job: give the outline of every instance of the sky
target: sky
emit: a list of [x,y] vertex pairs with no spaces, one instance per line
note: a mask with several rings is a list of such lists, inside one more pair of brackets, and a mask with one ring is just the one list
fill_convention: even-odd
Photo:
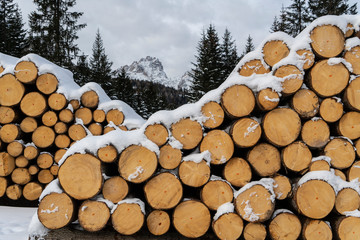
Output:
[[[236,43],[239,55],[243,51],[248,35],[252,37],[256,47],[268,35],[275,16],[279,14],[282,5],[287,6],[291,5],[291,0],[100,0],[77,0],[77,5],[70,11],[79,11],[84,13],[78,22],[88,24],[85,28],[79,31],[77,43],[81,51],[87,55],[91,56],[96,32],[98,28],[103,40],[106,54],[113,63],[113,68],[116,69],[124,65],[129,65],[133,62],[147,56],[157,57],[162,63],[168,77],[179,77],[192,68],[191,62],[195,61],[196,48],[201,36],[202,31],[207,29],[210,23],[214,25],[220,39],[222,38],[225,28],[229,30]],[[35,6],[31,0],[14,0],[19,6],[23,14],[23,21],[27,23],[29,13],[35,10]],[[357,1],[349,0],[350,5]]]

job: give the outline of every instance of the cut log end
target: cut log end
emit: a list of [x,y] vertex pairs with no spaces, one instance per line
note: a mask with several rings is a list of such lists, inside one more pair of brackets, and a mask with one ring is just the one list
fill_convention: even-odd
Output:
[[283,41],[279,40],[273,40],[265,43],[262,50],[264,55],[264,60],[269,66],[273,66],[282,59],[286,57],[289,53],[290,51],[286,44]]
[[48,73],[47,73],[40,75],[36,80],[36,85],[38,90],[42,93],[47,95],[51,94],[55,92],[58,86],[58,80],[55,75]]
[[251,89],[244,85],[233,85],[225,90],[221,97],[221,104],[225,112],[232,118],[237,118],[249,115],[254,109],[255,105],[255,98],[254,94]]
[[36,79],[38,74],[38,70],[36,65],[33,62],[29,61],[20,61],[15,67],[15,75],[18,80],[24,83],[31,84],[29,83],[34,83]]
[[160,124],[155,124],[147,126],[144,133],[149,140],[153,142],[159,146],[161,146],[165,144],[169,136],[167,128],[164,125]]
[[236,146],[245,148],[254,146],[259,140],[261,136],[262,132],[262,130],[260,124],[255,120],[250,118],[242,118],[238,120],[231,126],[230,133],[234,142]]
[[195,148],[200,142],[202,139],[203,135],[203,131],[201,125],[196,121],[191,120],[188,118],[184,119],[183,119],[171,125],[171,132],[175,139],[179,141],[183,146],[183,149],[188,150]]
[[139,231],[143,225],[144,221],[144,214],[143,214],[139,205],[135,203],[122,203],[117,206],[116,210],[112,213],[111,218],[112,224],[115,230],[121,234],[126,235],[131,235]]
[[331,25],[322,25],[316,27],[311,31],[310,36],[311,42],[311,46],[315,54],[323,58],[329,58],[334,57],[338,55],[343,51],[345,42],[344,34],[338,27]]
[[99,97],[97,93],[95,91],[91,90],[86,92],[81,95],[81,103],[84,107],[89,108],[96,108],[98,105],[99,101]]
[[233,191],[230,185],[224,181],[219,180],[215,180],[213,181],[209,181],[202,189],[200,195],[202,202],[211,210],[217,210],[219,206],[227,202],[232,202],[233,198]]
[[243,229],[243,222],[239,215],[235,213],[226,213],[228,214],[224,214],[212,223],[212,228],[214,232],[219,239],[239,239],[242,233]]
[[252,176],[252,172],[250,166],[247,161],[241,158],[235,157],[234,157],[227,162],[224,168],[223,174],[226,180],[232,184],[234,186],[238,187],[242,187],[251,181]]
[[14,75],[10,74],[6,74],[1,77],[0,78],[0,104],[3,106],[13,106],[19,104],[23,97],[25,92],[25,88],[23,84],[16,79]]
[[182,157],[182,153],[180,149],[174,148],[172,146],[168,145],[164,145],[164,146],[160,148],[160,152],[159,161],[160,166],[165,169],[174,169],[178,167],[181,161]]
[[204,160],[203,160],[199,163],[198,163],[191,161],[185,161],[180,164],[179,169],[179,176],[183,184],[193,187],[198,187],[202,186],[207,183],[210,178],[210,168]]
[[109,200],[115,204],[124,199],[127,195],[129,191],[129,188],[127,183],[124,179],[119,176],[115,176],[106,180],[103,186],[102,191],[104,198]]
[[99,231],[105,227],[110,217],[110,211],[107,205],[103,202],[88,200],[83,202],[79,208],[78,215],[78,219],[81,226],[83,228],[87,231],[92,232],[94,232]]
[[147,223],[147,227],[150,232],[151,233],[156,236],[159,236],[164,234],[169,230],[171,222],[170,219],[169,215],[167,212],[159,210],[154,210],[148,215],[146,223]]
[[203,123],[204,128],[205,127],[211,129],[218,127],[223,123],[224,117],[224,111],[220,105],[216,102],[212,101],[203,105],[201,109],[202,114],[208,119]]
[[262,61],[258,59],[254,59],[244,63],[244,64],[238,71],[241,76],[248,77],[254,74],[265,74],[270,72],[270,68]]

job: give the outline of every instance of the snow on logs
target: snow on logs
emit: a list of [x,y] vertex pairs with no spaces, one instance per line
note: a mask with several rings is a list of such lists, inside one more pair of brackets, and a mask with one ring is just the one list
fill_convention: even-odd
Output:
[[[242,59],[228,78],[220,87],[204,95],[198,102],[182,106],[172,111],[160,111],[152,115],[139,129],[132,131],[114,130],[101,137],[96,125],[89,126],[89,122],[103,124],[112,120],[113,124],[103,129],[103,133],[117,127],[127,115],[116,110],[105,112],[94,104],[90,93],[82,95],[85,100],[70,101],[70,112],[63,109],[58,117],[68,128],[75,141],[66,152],[58,152],[56,159],[60,166],[58,177],[44,190],[43,195],[62,194],[83,204],[78,213],[79,223],[86,231],[98,231],[110,217],[114,229],[121,234],[130,235],[140,230],[145,221],[148,229],[153,235],[162,235],[168,231],[171,223],[182,236],[193,238],[201,237],[211,228],[217,237],[221,239],[306,239],[333,239],[359,239],[360,205],[360,163],[359,159],[360,139],[360,108],[359,53],[360,41],[355,35],[359,30],[359,16],[334,17],[328,16],[316,20],[294,39],[283,33],[273,33],[261,43],[259,47]],[[39,208],[39,220],[45,225],[61,206],[66,205],[65,201]],[[3,155],[8,168],[15,168],[14,157]],[[53,229],[60,228],[69,223],[62,219],[57,226],[47,227]],[[73,122],[72,110],[82,121]],[[93,136],[82,138],[91,130]],[[2,172],[10,172],[4,166]],[[69,211],[74,207],[67,203]],[[97,220],[92,214],[100,215]],[[50,120],[43,120],[49,125]],[[60,111],[50,107],[55,112]]]

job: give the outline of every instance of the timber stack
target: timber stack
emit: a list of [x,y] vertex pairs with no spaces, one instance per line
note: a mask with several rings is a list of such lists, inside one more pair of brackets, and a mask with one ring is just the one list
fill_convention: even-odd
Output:
[[[219,239],[336,239],[360,239],[360,160],[360,36],[359,16],[334,17],[327,16],[316,20],[294,39],[284,33],[273,33],[254,51],[246,55],[220,87],[204,95],[198,102],[182,106],[172,111],[160,111],[151,116],[141,128],[133,131],[113,131],[101,136],[95,136],[77,141],[68,149],[59,162],[58,178],[50,183],[41,196],[36,219],[45,227],[53,230],[65,227],[76,220],[88,232],[98,231],[109,225],[122,235],[133,235],[145,226],[153,235],[163,235],[172,227],[182,235],[191,238],[199,238],[211,229]],[[18,85],[19,80],[11,77]]]

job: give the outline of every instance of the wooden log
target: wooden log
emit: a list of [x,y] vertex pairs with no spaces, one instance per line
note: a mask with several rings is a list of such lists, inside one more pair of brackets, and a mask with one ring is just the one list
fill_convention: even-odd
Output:
[[255,105],[255,98],[254,94],[251,89],[244,85],[233,85],[225,90],[221,97],[221,104],[224,110],[227,114],[229,116],[232,118],[237,118],[249,115],[254,109]]
[[202,106],[201,110],[202,114],[208,119],[204,122],[203,121],[203,126],[207,128],[212,129],[219,127],[223,122],[224,118],[224,111],[221,106],[217,102],[211,101],[209,102],[208,102]]
[[103,123],[105,121],[106,115],[104,111],[105,110],[97,109],[93,111],[93,118],[94,122],[101,123]]
[[312,91],[308,89],[300,89],[300,90],[296,92],[291,101],[292,107],[299,115],[301,117],[306,119],[307,118],[311,118],[318,114],[320,104],[319,99],[316,94]]
[[46,228],[51,229],[59,229],[64,227],[70,224],[73,220],[75,216],[75,208],[73,200],[65,193],[56,193],[54,192],[47,195],[40,201],[37,212],[39,220]]
[[41,74],[36,80],[36,86],[38,90],[42,93],[46,95],[49,95],[53,93],[57,90],[58,84],[58,80],[55,75],[54,75],[50,73],[44,73],[46,74]]
[[255,223],[249,222],[245,227],[243,232],[245,233],[243,235],[245,240],[265,240],[267,235],[266,226],[261,223]]
[[112,145],[107,145],[107,146],[99,148],[97,152],[97,155],[99,159],[103,162],[108,163],[114,162],[117,159],[118,155],[117,149]]
[[264,62],[259,59],[253,59],[243,64],[238,71],[241,76],[248,77],[254,74],[265,74],[270,72],[270,70],[269,66],[267,66],[265,62]]
[[225,240],[226,239],[239,239],[242,233],[244,224],[240,216],[235,213],[230,212],[222,215],[217,219],[213,221],[212,226],[213,231],[219,239]]
[[357,157],[360,157],[360,139],[356,141],[354,146],[356,150]]
[[21,156],[16,157],[15,162],[16,167],[23,168],[28,166],[29,164],[29,160],[25,157],[23,155],[19,155]]
[[330,165],[328,161],[324,160],[319,160],[315,161],[312,161],[309,167],[309,171],[311,172],[312,171],[330,171]]
[[38,92],[31,92],[26,94],[23,98],[20,103],[20,108],[22,112],[28,116],[33,117],[37,117],[41,115],[46,111],[47,105],[46,100],[44,96]]
[[347,38],[351,37],[354,33],[355,32],[353,24],[349,23],[348,23],[346,28],[345,37],[346,38]]
[[123,112],[117,109],[112,109],[106,113],[106,119],[107,123],[113,122],[116,125],[120,125],[122,124],[124,120],[124,116]]
[[103,132],[103,134],[105,134],[111,131],[115,130],[115,128],[110,126],[105,126]]
[[34,83],[36,79],[38,74],[38,70],[36,65],[33,62],[29,61],[22,61],[18,63],[17,63],[14,70],[16,78],[20,81],[24,83],[29,84]]
[[342,179],[342,180],[346,181],[346,177],[345,173],[338,169],[334,169],[334,174]]
[[6,152],[0,152],[0,177],[9,176],[15,168],[15,159],[10,155]]
[[206,233],[209,228],[211,220],[211,216],[209,211],[207,207],[202,203],[198,201],[193,200],[189,200],[181,203],[176,207],[173,213],[173,224],[176,230],[182,235],[186,237],[193,238],[197,238],[202,236]]
[[346,103],[349,108],[356,111],[360,111],[360,77],[358,77],[353,80],[350,83],[347,87],[344,93],[344,103]]
[[118,169],[121,176],[128,181],[135,183],[140,183],[150,178],[155,171],[157,167],[157,157],[155,153],[146,148],[142,146],[132,145],[123,150],[120,155],[118,165]]
[[17,125],[13,124],[5,124],[7,125],[3,125],[0,130],[0,138],[2,142],[6,143],[10,143],[19,138],[21,133],[21,131],[19,127]]
[[156,236],[159,236],[165,234],[169,230],[171,222],[170,219],[169,215],[167,212],[160,210],[153,210],[148,216],[146,221],[147,225],[147,227],[150,233]]
[[52,111],[49,111],[45,112],[42,116],[42,123],[46,126],[51,127],[55,125],[58,120],[57,114],[54,112]]
[[314,53],[310,50],[306,49],[300,49],[302,50],[297,50],[296,53],[299,57],[304,63],[303,64],[303,69],[306,70],[312,67],[315,61],[315,57]]
[[277,107],[280,101],[280,97],[278,93],[274,91],[271,88],[268,88],[260,90],[256,96],[256,103],[260,110],[264,111],[268,111],[272,110]]
[[22,188],[21,186],[17,184],[13,184],[13,185],[8,186],[6,190],[6,196],[10,199],[15,201],[20,199],[22,195]]
[[91,91],[87,91],[81,95],[80,101],[83,106],[87,108],[95,108],[97,107],[99,102],[99,97],[95,90],[89,90]]
[[27,117],[23,119],[20,124],[20,128],[22,132],[27,133],[32,133],[38,126],[36,119],[32,117]]
[[38,167],[42,169],[46,169],[50,168],[53,164],[54,163],[54,159],[52,155],[51,154],[46,152],[42,152],[37,158],[37,163]]
[[282,163],[286,168],[287,169],[298,173],[303,171],[307,169],[309,166],[311,162],[312,158],[312,154],[311,152],[305,143],[301,141],[296,141],[284,148],[281,153],[281,157]]
[[231,126],[230,130],[230,134],[236,146],[241,148],[252,147],[258,142],[261,136],[262,132],[260,124],[255,120],[251,118],[242,118],[238,120]]
[[63,134],[67,132],[68,128],[68,126],[63,122],[57,122],[54,126],[54,130],[56,134]]
[[321,220],[308,219],[304,222],[302,230],[302,238],[305,240],[332,240],[333,236],[331,228],[325,221]]
[[214,210],[216,211],[222,204],[233,201],[233,191],[230,185],[226,182],[222,180],[221,180],[213,179],[215,180],[211,180],[203,186],[200,193],[200,197],[202,201],[210,210]]
[[74,119],[74,115],[72,111],[70,109],[66,108],[67,109],[62,109],[59,113],[59,120],[64,123],[71,123]]
[[248,161],[258,175],[263,177],[267,176],[271,176],[273,175],[280,170],[281,166],[281,161],[280,154],[279,150],[275,147],[269,144],[265,143],[257,144],[254,148],[249,151],[247,158]]
[[50,168],[50,172],[53,176],[57,177],[55,176],[58,176],[59,166],[57,165],[52,165]]
[[300,236],[301,230],[301,223],[299,219],[296,215],[291,212],[282,212],[278,214],[270,221],[269,226],[269,234],[272,240],[296,240]]
[[17,184],[22,185],[24,185],[31,181],[31,176],[27,168],[15,168],[12,173],[11,176],[12,181]]
[[182,119],[175,123],[171,125],[171,132],[174,138],[180,142],[183,146],[183,149],[188,150],[195,148],[200,142],[202,140],[203,136],[203,131],[201,125],[196,121],[191,120],[188,118],[184,118],[186,119]]
[[359,229],[360,223],[360,217],[355,217],[349,216],[347,217],[342,217],[337,220],[335,225],[335,229],[334,230],[338,239],[343,240],[359,240],[360,238],[360,227]]
[[7,179],[4,177],[0,177],[0,197],[3,197],[5,195],[8,183]]
[[7,151],[11,156],[16,157],[20,156],[23,152],[24,147],[22,143],[23,142],[18,141],[14,141],[8,144],[6,150],[7,148]]
[[90,131],[92,135],[97,136],[98,136],[102,135],[103,131],[103,126],[101,124],[97,123],[93,122],[95,123],[91,123],[88,127],[89,132]]
[[252,176],[252,172],[250,166],[247,161],[241,158],[237,157],[233,157],[233,158],[229,160],[226,164],[224,168],[223,173],[224,178],[234,186],[237,187],[242,187],[251,181]]
[[15,121],[16,117],[16,114],[13,108],[4,106],[0,106],[0,124],[7,124]]
[[129,191],[129,188],[127,183],[122,177],[118,176],[113,176],[105,181],[105,182],[102,189],[102,193],[105,199],[109,200],[115,204],[124,199],[127,195]]
[[283,200],[291,196],[292,192],[292,187],[291,182],[289,178],[283,175],[278,174],[274,176],[273,179],[275,181],[274,186],[274,192],[277,200]]
[[25,92],[25,88],[22,83],[17,80],[12,74],[6,74],[0,77],[0,104],[3,106],[13,106],[19,104]]
[[49,169],[43,169],[39,171],[37,178],[39,182],[43,184],[47,184],[51,182],[53,179],[54,181],[54,175],[52,174],[51,173]]
[[83,107],[78,109],[75,112],[75,118],[78,118],[82,120],[84,125],[87,125],[91,123],[92,121],[92,113],[90,109],[88,108]]
[[100,160],[89,154],[78,154],[78,153],[68,157],[65,161],[61,166],[58,173],[58,178],[61,185],[65,192],[75,199],[82,200],[91,198],[97,195],[100,191],[102,187],[103,182],[103,178],[101,168],[101,164]]
[[74,141],[77,141],[82,139],[86,137],[87,135],[87,134],[83,126],[79,124],[73,124],[75,125],[71,125],[68,129],[68,134],[70,138]]
[[0,66],[0,73],[1,73],[5,70],[3,66]]
[[272,67],[273,66],[282,59],[286,57],[289,53],[290,51],[287,45],[281,40],[272,40],[265,43],[262,49],[262,51],[264,55],[264,60],[266,63],[267,64]]
[[358,112],[354,112],[350,111],[352,112],[348,112],[343,115],[338,123],[338,132],[343,136],[348,138],[352,140],[354,140],[360,137],[360,113]]
[[339,214],[346,215],[346,212],[354,211],[360,208],[360,198],[359,194],[355,189],[349,188],[344,188],[337,193],[335,201],[335,209]]
[[25,147],[24,152],[24,157],[29,160],[33,160],[34,159],[39,155],[39,149],[32,145],[29,145]]
[[99,231],[105,227],[107,223],[110,218],[110,211],[107,205],[103,202],[91,200],[87,200],[83,202],[79,208],[78,215],[78,219],[81,227],[87,231],[92,232],[94,232]]
[[274,70],[273,71],[274,76],[275,76],[284,80],[282,83],[282,89],[283,87],[282,94],[286,96],[293,94],[298,91],[301,87],[303,83],[303,74],[296,66],[292,65],[283,65]]
[[330,129],[327,123],[321,119],[311,119],[313,120],[309,120],[303,124],[301,132],[301,137],[302,139],[309,147],[314,148],[321,148],[323,147],[329,142],[330,138]]
[[180,149],[174,148],[170,145],[166,144],[168,145],[165,145],[160,148],[159,163],[162,168],[167,169],[173,169],[177,168],[180,164],[182,157],[182,153]]
[[183,188],[181,183],[179,179],[174,175],[168,172],[163,172],[150,179],[144,186],[144,192],[146,200],[150,206],[154,209],[169,209],[173,208],[178,205],[182,198],[183,192]]
[[57,146],[59,148],[65,148],[69,147],[71,141],[69,137],[67,136],[69,135],[64,134],[60,134],[55,137],[55,146]]
[[153,124],[148,126],[147,126],[144,132],[144,133],[148,139],[158,145],[159,147],[163,145],[167,142],[169,135],[167,128],[164,125],[160,124]]
[[331,159],[331,166],[338,169],[343,169],[347,168],[351,166],[355,159],[355,153],[354,146],[353,148],[351,141],[350,143],[347,139],[341,138],[334,138],[330,140],[330,142],[325,146],[324,151],[324,155],[330,157]]
[[55,138],[55,134],[53,130],[53,129],[50,128],[45,126],[40,126],[33,132],[32,137],[32,141],[37,147],[42,148],[46,148],[50,146],[54,143]]
[[140,230],[144,223],[144,214],[141,209],[140,205],[136,203],[132,203],[122,202],[123,203],[118,204],[116,208],[113,212],[111,216],[111,221],[113,226],[116,231],[123,235],[130,235],[134,234]]
[[210,168],[204,160],[202,160],[202,161],[198,163],[191,161],[182,161],[179,167],[179,176],[183,184],[193,187],[198,187],[202,186],[207,183],[210,178]]
[[278,108],[269,112],[264,116],[263,121],[263,130],[266,138],[273,144],[281,147],[286,146],[295,141],[300,133],[301,125],[300,117],[298,115],[294,110],[286,108]]
[[326,98],[321,102],[319,112],[321,118],[327,122],[332,123],[337,121],[342,117],[343,113],[343,104],[342,104],[340,99],[332,98]]
[[36,182],[30,182],[26,184],[23,189],[23,194],[24,198],[30,201],[34,201],[38,199],[40,196],[43,190],[42,186],[38,183]]
[[311,31],[310,35],[311,43],[310,43],[313,50],[316,55],[322,58],[329,58],[337,56],[344,50],[344,46],[345,42],[344,34],[337,26],[329,25],[320,25],[322,26],[317,26]]
[[67,103],[67,100],[63,94],[59,93],[53,93],[49,96],[48,100],[48,104],[50,108],[56,111],[59,111],[66,107]]
[[28,170],[30,174],[30,175],[34,176],[35,175],[39,172],[39,167],[36,165],[30,165],[28,168]]
[[69,103],[72,107],[72,108],[74,111],[78,109],[79,107],[80,109],[80,101],[76,99],[72,99],[72,101],[71,99]]
[[54,155],[54,159],[55,163],[58,163],[66,152],[68,150],[64,149],[60,149],[56,151]]
[[324,98],[333,96],[338,94],[344,90],[348,84],[349,78],[350,78],[350,74],[347,68],[341,63],[333,64],[329,64],[328,60],[323,60],[318,62],[311,68],[309,76],[309,82],[310,86],[315,93],[320,96]]
[[344,55],[344,59],[352,65],[352,73],[356,75],[359,75],[360,73],[360,64],[358,59],[360,58],[360,45],[356,45],[358,46],[353,46],[352,48],[348,49],[346,49]]
[[200,150],[201,152],[208,151],[211,153],[211,163],[215,165],[223,164],[227,162],[232,156],[234,152],[234,144],[231,138],[225,131],[216,129],[209,132],[206,135],[203,139],[200,145]]

